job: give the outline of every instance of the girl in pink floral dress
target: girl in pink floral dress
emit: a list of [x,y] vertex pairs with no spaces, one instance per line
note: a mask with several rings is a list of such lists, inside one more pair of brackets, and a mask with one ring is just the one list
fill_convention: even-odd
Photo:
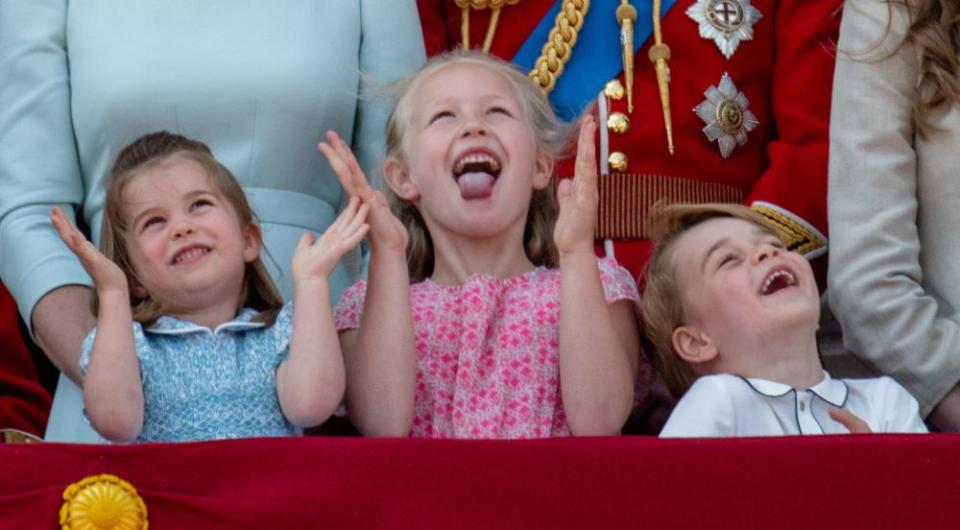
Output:
[[[369,205],[370,281],[357,283],[342,295],[335,317],[347,365],[347,411],[360,431],[369,435],[471,438],[517,438],[618,434],[632,407],[640,353],[636,314],[638,292],[632,277],[612,259],[595,258],[593,240],[598,198],[593,119],[585,116],[580,127],[575,178],[562,181],[555,191],[551,177],[554,159],[564,143],[563,131],[541,91],[523,74],[499,60],[480,53],[456,52],[435,58],[404,84],[388,125],[385,176],[388,198],[370,187],[346,144],[332,132],[320,147],[347,191]],[[644,389],[651,376],[646,365],[637,387]]]

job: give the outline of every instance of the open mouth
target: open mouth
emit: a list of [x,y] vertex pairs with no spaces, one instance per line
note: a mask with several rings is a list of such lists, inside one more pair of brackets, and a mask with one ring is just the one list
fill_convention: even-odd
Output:
[[453,168],[453,176],[457,183],[464,199],[481,199],[489,197],[492,193],[492,189],[501,171],[501,163],[493,154],[486,151],[468,151],[455,161]]
[[760,294],[766,296],[786,288],[796,285],[797,281],[793,273],[785,269],[779,269],[772,272],[765,280],[761,288]]
[[198,245],[193,245],[180,250],[176,253],[171,261],[171,265],[178,265],[197,261],[210,252],[210,248]]

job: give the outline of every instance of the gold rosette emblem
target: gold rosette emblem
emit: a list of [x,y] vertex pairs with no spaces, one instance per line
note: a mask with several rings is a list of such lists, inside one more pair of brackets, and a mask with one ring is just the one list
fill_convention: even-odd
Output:
[[64,503],[60,512],[60,523],[63,530],[98,530],[102,529],[121,530],[147,530],[148,526],[146,505],[132,485],[116,476],[107,473],[88,477],[68,486],[63,493]]

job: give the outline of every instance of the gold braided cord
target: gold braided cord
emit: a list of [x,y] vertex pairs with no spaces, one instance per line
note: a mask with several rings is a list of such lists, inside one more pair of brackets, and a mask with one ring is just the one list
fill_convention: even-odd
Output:
[[516,5],[520,0],[455,0],[456,5],[461,8],[466,8],[468,7],[475,10],[480,10],[489,8],[494,9],[499,9],[506,5]]
[[[633,87],[634,65],[634,41],[633,26],[637,19],[637,11],[629,2],[629,0],[621,0],[621,5],[617,8],[615,13],[617,21],[621,29],[620,35],[622,50],[622,58],[624,74],[624,81],[626,86],[628,105],[628,113],[633,113]],[[655,4],[659,0],[654,0]]]
[[488,9],[492,9],[491,18],[489,22],[482,48],[484,52],[489,52],[495,35],[499,19],[500,11],[504,6],[517,4],[521,0],[455,0],[455,4],[461,9],[461,37],[463,49],[470,49],[469,13],[471,9],[477,10]]
[[586,13],[589,8],[589,0],[563,0],[560,12],[557,15],[554,27],[551,31],[539,57],[528,76],[548,94],[555,86],[557,80],[562,73],[565,65],[569,60],[576,42],[578,33],[583,24]]
[[654,44],[648,51],[649,60],[654,63],[662,109],[669,154],[673,155],[675,151],[673,140],[669,90],[669,69],[667,63],[671,56],[670,48],[663,41],[661,29],[661,0],[653,0],[652,16],[654,35]]

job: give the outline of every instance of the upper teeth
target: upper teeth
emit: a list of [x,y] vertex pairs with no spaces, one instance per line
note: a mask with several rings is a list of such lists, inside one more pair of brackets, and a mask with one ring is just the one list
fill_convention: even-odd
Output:
[[500,169],[498,161],[489,155],[482,153],[472,153],[465,156],[458,161],[454,169],[457,173],[462,172],[467,164],[476,163],[488,163],[493,171],[497,171]]
[[786,279],[787,285],[794,285],[796,282],[794,275],[788,271],[784,270],[778,270],[769,276],[765,281],[762,287],[761,293],[766,294],[770,287],[778,278],[783,277]]
[[183,252],[175,256],[174,263],[176,264],[186,260],[191,259],[200,255],[205,254],[208,250],[198,247],[196,247]]

